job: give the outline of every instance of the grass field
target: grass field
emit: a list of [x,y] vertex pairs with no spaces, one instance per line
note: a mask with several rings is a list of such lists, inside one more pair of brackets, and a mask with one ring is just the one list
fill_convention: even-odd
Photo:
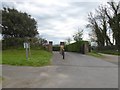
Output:
[[49,65],[51,61],[50,60],[52,56],[52,53],[42,50],[31,50],[31,57],[30,55],[28,60],[26,60],[26,54],[25,50],[18,50],[14,49],[10,49],[8,50],[3,50],[2,55],[2,64],[14,65],[19,66],[40,66]]

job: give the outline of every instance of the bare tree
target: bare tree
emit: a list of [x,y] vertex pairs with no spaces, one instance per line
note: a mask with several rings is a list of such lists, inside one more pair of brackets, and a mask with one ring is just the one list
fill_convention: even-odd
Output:
[[76,34],[73,35],[73,39],[77,42],[82,40],[83,30],[80,30],[78,27],[78,31],[74,33]]
[[99,47],[100,46],[104,46],[104,38],[102,34],[101,28],[99,26],[97,21],[96,16],[95,17],[91,11],[88,16],[88,18],[89,24],[85,27],[90,28],[92,29],[92,33],[90,34],[94,34],[91,36],[96,36],[97,40],[96,41]]
[[108,29],[109,31],[108,27],[109,29],[107,21],[108,21],[108,20],[104,11],[105,9],[105,7],[104,6],[100,6],[98,7],[100,8],[96,9],[97,15],[98,16],[96,16],[99,23],[100,23],[99,27],[104,38],[104,43],[108,46],[109,45],[113,45],[110,40],[110,38],[107,33]]
[[119,43],[118,44],[119,40],[118,40],[120,37],[120,1],[118,2],[108,2],[108,5],[111,7],[101,5],[101,6],[98,7],[98,9],[96,9],[96,13],[94,15],[91,11],[88,16],[89,25],[88,23],[87,27],[92,29],[92,33],[89,35],[93,38],[90,39],[94,39],[95,36],[97,38],[96,42],[98,43],[98,46],[109,46],[113,45],[113,44],[110,39],[110,36],[107,34],[108,30],[111,30],[113,34],[113,39],[115,39],[116,44],[114,45],[118,45]]
[[110,7],[108,8],[107,6],[104,11],[108,19],[108,21],[109,25],[113,32],[113,39],[115,39],[115,45],[118,45],[119,44],[120,32],[120,17],[119,19],[120,15],[120,0],[119,2],[115,2],[111,1],[113,2],[108,2],[108,3]]
[[70,44],[70,43],[72,39],[70,37],[66,38],[66,40],[67,42],[65,43],[69,44]]

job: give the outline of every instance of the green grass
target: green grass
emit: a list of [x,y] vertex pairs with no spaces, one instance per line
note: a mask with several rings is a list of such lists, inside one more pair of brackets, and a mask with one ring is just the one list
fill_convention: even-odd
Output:
[[89,52],[88,55],[100,58],[103,58],[104,56],[96,52]]
[[0,50],[0,64],[2,64],[2,52]]
[[40,66],[49,65],[51,61],[50,60],[52,55],[53,54],[44,50],[36,50],[38,49],[34,50],[31,50],[31,55],[27,61],[26,58],[26,53],[24,49],[23,50],[21,49],[16,50],[18,49],[11,49],[7,50],[3,50],[2,55],[2,64],[12,65],[21,66]]
[[101,53],[114,55],[119,55],[120,57],[120,52],[113,50],[106,50],[102,51],[98,51]]
[[4,79],[1,75],[0,77],[0,81],[1,83]]

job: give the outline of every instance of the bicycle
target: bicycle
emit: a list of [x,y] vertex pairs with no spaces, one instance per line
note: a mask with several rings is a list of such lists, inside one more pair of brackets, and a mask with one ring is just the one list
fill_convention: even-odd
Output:
[[61,53],[63,57],[64,60],[65,58],[65,54],[64,49],[62,49],[62,53]]

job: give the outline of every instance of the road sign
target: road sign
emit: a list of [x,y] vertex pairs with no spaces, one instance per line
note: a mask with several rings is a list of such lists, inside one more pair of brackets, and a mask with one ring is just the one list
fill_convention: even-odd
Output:
[[24,48],[29,48],[29,43],[24,43]]
[[24,44],[24,48],[26,48],[26,58],[28,61],[28,52],[29,54],[28,49],[30,50],[30,43],[25,42]]

